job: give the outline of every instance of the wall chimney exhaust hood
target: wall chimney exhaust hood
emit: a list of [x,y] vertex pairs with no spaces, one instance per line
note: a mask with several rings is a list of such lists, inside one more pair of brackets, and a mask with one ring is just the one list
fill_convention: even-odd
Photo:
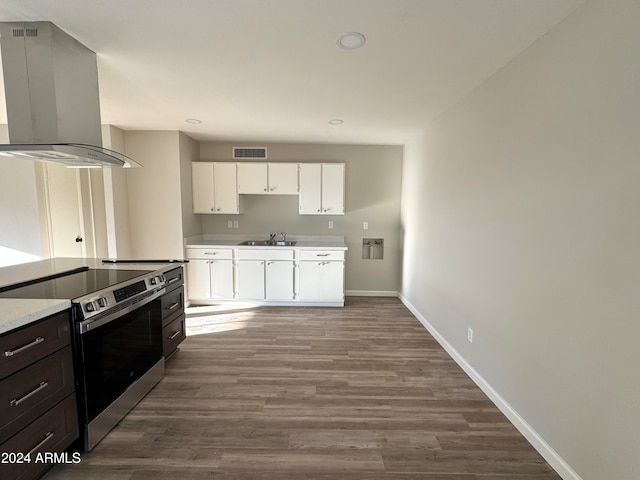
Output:
[[2,61],[10,144],[0,145],[0,157],[8,156],[59,163],[71,167],[140,167],[141,165],[124,155],[101,147],[102,141],[96,54],[50,22],[0,22],[0,50]]

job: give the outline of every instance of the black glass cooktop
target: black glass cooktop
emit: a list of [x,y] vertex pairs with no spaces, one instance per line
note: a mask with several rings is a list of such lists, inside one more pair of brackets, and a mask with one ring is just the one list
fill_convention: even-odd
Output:
[[32,284],[0,292],[0,297],[5,298],[61,299],[72,300],[122,282],[150,273],[151,271],[135,270],[95,269],[92,269],[57,277],[49,280],[45,279]]

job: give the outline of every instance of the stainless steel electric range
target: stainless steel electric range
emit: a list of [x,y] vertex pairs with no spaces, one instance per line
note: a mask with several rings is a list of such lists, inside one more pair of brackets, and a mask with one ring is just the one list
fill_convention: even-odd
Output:
[[176,268],[175,264],[155,270],[94,269],[86,267],[0,289],[0,298],[69,299],[72,303],[74,364],[80,426],[84,450],[91,450],[155,385],[164,376],[164,362],[162,340],[162,317],[161,297],[165,292],[166,281],[164,273]]

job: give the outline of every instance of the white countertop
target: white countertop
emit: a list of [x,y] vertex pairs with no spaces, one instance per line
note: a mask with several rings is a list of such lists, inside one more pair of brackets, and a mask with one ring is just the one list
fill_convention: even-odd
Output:
[[70,308],[72,303],[68,300],[50,299],[22,299],[2,298],[0,301],[0,335],[46,317],[60,312]]
[[213,247],[245,249],[290,249],[313,250],[348,250],[343,237],[337,236],[286,235],[286,240],[297,242],[292,246],[257,246],[240,245],[240,243],[250,240],[255,240],[260,241],[270,239],[268,234],[207,234],[185,238],[185,248],[202,248]]
[[[170,265],[166,263],[134,263],[118,264],[102,263],[102,259],[90,258],[68,258],[60,257],[0,268],[0,288],[22,282],[38,279],[59,273],[84,267],[106,269],[135,270],[154,270]],[[0,335],[71,307],[70,299],[65,300],[57,299],[24,299],[0,298]],[[170,264],[179,267],[180,263]]]

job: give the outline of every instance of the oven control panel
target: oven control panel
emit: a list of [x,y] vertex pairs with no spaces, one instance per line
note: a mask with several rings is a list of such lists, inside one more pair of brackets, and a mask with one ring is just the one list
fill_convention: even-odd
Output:
[[91,297],[87,296],[78,300],[82,310],[82,317],[86,320],[97,315],[121,309],[121,305],[126,301],[130,299],[135,303],[138,297],[146,297],[148,292],[153,292],[163,288],[166,284],[166,277],[162,274],[154,273],[145,277],[141,277],[122,284],[116,285],[112,289],[99,291]]

